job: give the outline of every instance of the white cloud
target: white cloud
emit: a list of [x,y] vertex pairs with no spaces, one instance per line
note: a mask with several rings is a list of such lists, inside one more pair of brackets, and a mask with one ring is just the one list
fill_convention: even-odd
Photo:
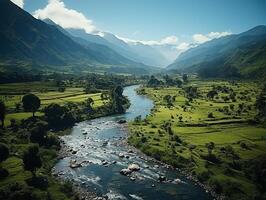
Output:
[[194,42],[199,43],[197,44],[201,44],[205,42],[209,41],[213,39],[222,37],[232,34],[231,32],[211,32],[205,35],[201,34],[194,34],[192,38],[193,38]]
[[24,7],[24,0],[10,0],[17,5],[22,8]]
[[184,42],[180,43],[177,47],[176,46],[177,50],[184,51],[190,48],[191,45],[189,43]]
[[176,36],[170,36],[163,38],[160,40],[136,40],[122,37],[118,36],[116,36],[120,39],[126,42],[127,43],[133,44],[142,43],[142,44],[154,46],[155,45],[177,45],[179,40]]
[[45,8],[36,10],[33,14],[35,18],[42,19],[42,20],[48,18],[50,19],[62,27],[65,28],[83,29],[88,33],[97,33],[96,27],[93,25],[93,21],[89,19],[84,15],[82,13],[72,9],[67,8],[62,0],[50,0]]
[[193,38],[193,40],[197,43],[201,43],[199,44],[206,42],[210,40],[208,37],[202,34],[194,34],[192,38]]
[[163,38],[160,42],[161,44],[176,45],[178,42],[178,38],[175,36],[168,36],[170,37]]

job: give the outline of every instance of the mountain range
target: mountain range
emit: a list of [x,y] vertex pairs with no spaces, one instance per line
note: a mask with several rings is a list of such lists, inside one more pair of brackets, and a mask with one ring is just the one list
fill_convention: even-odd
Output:
[[[147,45],[140,42],[127,43],[118,37],[111,33],[103,32],[99,35],[88,34],[84,30],[78,29],[64,29],[49,19],[39,20],[16,5],[9,0],[0,0],[0,72],[7,71],[21,71],[25,70],[34,71],[48,71],[95,72],[111,72],[131,74],[145,74],[156,73],[162,70],[155,66],[166,66],[170,59],[162,53],[159,47]],[[266,77],[266,26],[258,26],[243,33],[230,35],[212,40],[192,48],[179,55],[175,61],[163,70],[169,73],[175,71],[186,73],[197,73],[203,77],[210,77],[229,78],[233,77],[240,78]]]
[[31,15],[11,2],[10,0],[0,0],[0,62],[2,66],[16,65],[37,67],[42,70],[47,68],[47,66],[58,70],[73,69],[85,70],[97,69],[101,71],[114,71],[124,73],[147,73],[158,70],[157,69],[139,62],[134,61],[123,56],[106,45],[94,42],[81,38],[73,36],[65,30],[57,26],[51,25],[35,18]]
[[145,64],[147,65],[160,67],[165,66],[171,62],[163,56],[160,52],[148,45],[145,45],[139,42],[140,43],[129,44],[120,39],[116,36],[110,33],[106,32],[102,32],[102,37],[98,35],[89,34],[84,31],[86,30],[78,29],[64,29],[72,35],[76,37],[78,37],[84,39],[93,43],[104,45],[114,50],[121,55],[127,58],[136,62],[140,62]]
[[176,70],[180,72],[195,72],[204,77],[221,77],[225,78],[230,77],[240,77],[249,78],[266,76],[266,26],[261,25],[253,28],[243,33],[231,35],[209,41],[194,48],[192,48],[182,54],[176,59],[174,63],[168,66],[166,70]]

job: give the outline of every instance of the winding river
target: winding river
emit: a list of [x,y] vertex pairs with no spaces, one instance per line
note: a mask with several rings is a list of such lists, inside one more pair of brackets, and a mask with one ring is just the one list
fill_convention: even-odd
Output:
[[[108,197],[108,199],[164,200],[205,200],[212,199],[203,189],[184,177],[181,173],[176,170],[170,168],[166,165],[160,164],[152,159],[145,156],[127,145],[126,146],[125,140],[127,136],[126,126],[116,122],[120,120],[133,120],[136,116],[140,115],[144,117],[149,114],[153,106],[153,102],[147,98],[136,94],[135,89],[140,86],[129,86],[124,89],[124,94],[130,99],[131,105],[125,114],[115,116],[105,117],[76,124],[73,128],[71,134],[61,138],[67,149],[71,149],[71,153],[59,161],[54,168],[54,172],[63,178],[71,180],[75,184],[85,189],[91,190],[92,189],[100,196]],[[130,177],[120,174],[121,169],[126,169],[132,162],[140,166],[140,170],[132,173]],[[162,182],[157,182],[160,176],[166,177],[166,181]]]

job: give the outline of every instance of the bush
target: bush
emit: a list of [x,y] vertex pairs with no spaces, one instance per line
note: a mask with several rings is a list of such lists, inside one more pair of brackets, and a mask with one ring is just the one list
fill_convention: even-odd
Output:
[[211,172],[209,170],[205,170],[197,174],[197,178],[202,182],[206,181],[210,178]]
[[0,179],[2,179],[6,178],[9,174],[8,170],[0,167]]
[[0,162],[2,162],[8,158],[9,154],[9,150],[7,146],[8,145],[6,145],[2,143],[0,143]]
[[208,118],[215,118],[212,112],[208,114]]
[[66,182],[61,185],[60,186],[60,191],[64,193],[68,196],[70,196],[68,197],[72,196],[73,192],[73,187],[71,182],[69,181]]
[[141,140],[142,143],[146,143],[147,142],[147,138],[146,137],[142,137]]
[[44,176],[39,176],[37,177],[33,177],[27,180],[26,181],[29,186],[32,186],[36,188],[42,189],[46,189],[48,186],[49,185],[48,178]]
[[217,194],[221,194],[223,191],[223,187],[219,180],[215,179],[211,179],[209,183],[213,189]]

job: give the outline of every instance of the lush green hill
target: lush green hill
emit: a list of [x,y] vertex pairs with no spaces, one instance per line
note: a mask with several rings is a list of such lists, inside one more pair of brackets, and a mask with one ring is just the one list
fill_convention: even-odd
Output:
[[69,36],[65,34],[56,27],[47,24],[41,21],[36,19],[26,12],[8,0],[0,0],[0,62],[2,66],[34,66],[38,66],[40,70],[49,68],[50,69],[56,66],[56,70],[60,70],[64,71],[70,69],[90,71],[96,69],[100,71],[107,71],[112,68],[124,69],[120,72],[128,71],[129,73],[137,71],[141,71],[141,73],[148,73],[151,68],[141,63],[137,63],[122,56],[108,47],[101,45],[87,42],[87,45],[82,45]]
[[262,77],[266,75],[266,26],[258,26],[248,31],[237,35],[232,35],[213,40],[205,43],[189,50],[180,55],[173,64],[169,65],[167,69],[175,69],[184,72],[198,72],[201,76],[206,77],[244,77],[248,78],[261,76]]

